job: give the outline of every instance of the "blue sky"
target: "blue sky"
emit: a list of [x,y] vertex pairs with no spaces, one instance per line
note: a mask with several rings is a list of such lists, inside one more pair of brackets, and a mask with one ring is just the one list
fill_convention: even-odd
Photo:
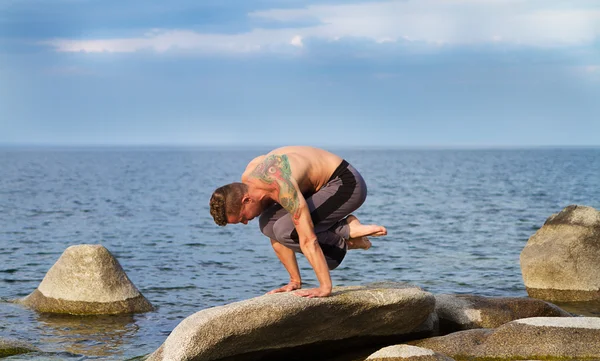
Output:
[[237,1],[73,0],[0,0],[0,144],[113,145],[259,145],[308,144],[320,146],[505,146],[600,145],[600,2],[596,0],[484,0],[320,1],[278,0]]

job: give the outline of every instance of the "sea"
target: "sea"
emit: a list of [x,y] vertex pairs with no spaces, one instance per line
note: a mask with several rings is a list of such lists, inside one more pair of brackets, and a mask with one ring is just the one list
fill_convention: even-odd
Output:
[[[238,179],[250,160],[271,150],[266,147],[192,147],[188,148],[120,147],[5,147],[0,149],[0,337],[27,341],[43,351],[10,357],[5,360],[128,360],[147,355],[159,347],[178,323],[199,310],[259,296],[286,283],[289,277],[272,250],[269,240],[259,232],[257,219],[246,225],[216,226],[209,213],[208,201],[215,188]],[[372,249],[350,251],[341,265],[331,273],[334,286],[358,285],[376,281],[409,282],[435,294],[470,294],[486,296],[527,296],[518,258],[527,241],[551,215],[574,203],[600,209],[600,148],[447,149],[413,148],[330,148],[359,170],[368,184],[368,200],[354,214],[364,223],[386,225],[389,235],[372,239]],[[30,295],[67,247],[79,244],[100,244],[106,247],[117,259],[133,283],[156,308],[153,312],[121,316],[67,316],[40,314],[9,301]],[[305,257],[298,256],[305,287],[317,286],[316,278]],[[581,314],[600,315],[599,309],[583,307]]]

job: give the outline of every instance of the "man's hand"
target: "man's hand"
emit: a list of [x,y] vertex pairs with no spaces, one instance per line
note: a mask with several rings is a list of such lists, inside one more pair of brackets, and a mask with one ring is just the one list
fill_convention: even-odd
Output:
[[301,287],[301,283],[297,282],[294,282],[290,281],[286,286],[280,287],[280,288],[269,291],[267,294],[271,294],[278,293],[288,292],[300,289]]
[[321,297],[327,297],[331,294],[331,290],[330,288],[326,289],[322,288],[313,288],[311,289],[301,290],[293,293],[298,296],[310,298]]

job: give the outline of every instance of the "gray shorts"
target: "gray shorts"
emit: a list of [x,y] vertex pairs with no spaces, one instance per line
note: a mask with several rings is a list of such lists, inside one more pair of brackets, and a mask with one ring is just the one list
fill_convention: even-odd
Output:
[[[345,217],[360,207],[365,201],[367,194],[367,188],[363,178],[345,159],[335,171],[327,183],[318,192],[305,196],[310,212],[317,238],[326,259],[329,269],[335,269],[342,261],[347,251],[346,241],[349,237],[349,228]],[[298,236],[290,214],[278,204],[274,204],[262,213],[259,220],[261,232],[270,238],[297,252],[301,253]]]

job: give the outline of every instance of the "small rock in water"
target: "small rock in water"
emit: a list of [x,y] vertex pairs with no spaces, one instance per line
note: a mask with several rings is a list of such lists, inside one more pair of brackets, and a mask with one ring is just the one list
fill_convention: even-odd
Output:
[[584,301],[600,299],[600,212],[591,207],[572,205],[567,207],[560,212],[549,217],[545,223],[528,241],[520,256],[521,268],[524,281],[528,293],[531,297],[554,301]]
[[20,354],[39,351],[38,349],[27,343],[22,341],[8,339],[0,338],[0,358],[7,357]]
[[16,302],[40,312],[73,314],[82,315],[114,314],[147,312],[153,310],[152,305],[138,290],[129,279],[116,259],[106,248],[100,245],[76,245],[66,249],[59,259],[50,269],[36,290],[26,297]]

